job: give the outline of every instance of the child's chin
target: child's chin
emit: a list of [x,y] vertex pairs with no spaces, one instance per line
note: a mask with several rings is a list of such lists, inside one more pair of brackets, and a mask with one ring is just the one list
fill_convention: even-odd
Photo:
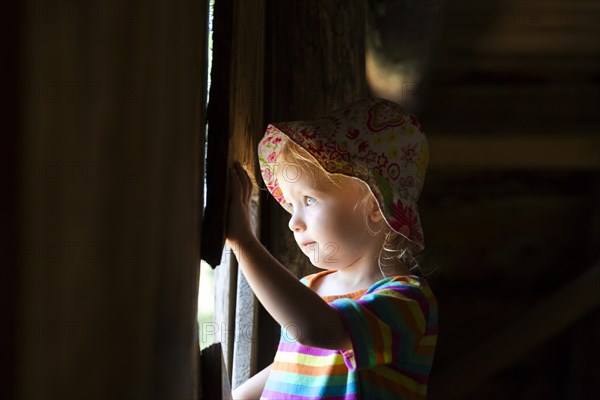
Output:
[[321,270],[327,270],[336,271],[339,269],[337,265],[338,264],[326,263],[323,262],[315,263],[311,260],[312,265]]

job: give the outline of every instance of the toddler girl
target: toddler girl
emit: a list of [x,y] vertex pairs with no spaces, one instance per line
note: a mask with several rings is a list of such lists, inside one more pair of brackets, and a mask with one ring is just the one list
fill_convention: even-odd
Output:
[[416,118],[394,103],[383,99],[365,99],[316,120],[270,124],[257,148],[262,177],[269,191],[291,216],[288,225],[298,245],[314,266],[323,271],[297,279],[267,251],[252,233],[248,209],[252,186],[250,179],[238,162],[232,170],[227,233],[227,243],[234,253],[247,280],[260,302],[282,327],[280,341],[274,362],[235,390],[232,395],[237,399],[425,399],[437,338],[437,302],[428,284],[419,273],[418,256],[425,247],[417,204],[422,189],[429,158],[427,141]]

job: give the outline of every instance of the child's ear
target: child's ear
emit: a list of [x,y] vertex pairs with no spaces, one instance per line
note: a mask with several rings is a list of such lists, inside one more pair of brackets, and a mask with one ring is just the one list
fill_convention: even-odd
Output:
[[379,209],[379,207],[377,202],[374,198],[370,200],[369,205],[369,216],[371,221],[373,222],[377,222],[382,221],[383,217]]

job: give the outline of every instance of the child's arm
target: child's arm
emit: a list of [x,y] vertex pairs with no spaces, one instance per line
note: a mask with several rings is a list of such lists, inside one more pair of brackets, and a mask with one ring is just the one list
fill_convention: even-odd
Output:
[[261,371],[233,390],[232,395],[234,400],[250,400],[259,399],[262,393],[270,371],[272,364],[271,364],[265,368]]
[[305,345],[329,349],[351,349],[352,345],[338,312],[327,304],[320,296],[301,282],[269,253],[256,237],[251,228],[248,206],[251,194],[252,184],[246,172],[239,164],[235,163],[235,173],[231,173],[231,181],[227,233],[227,244],[232,249],[247,280],[257,298],[274,319],[297,341]]

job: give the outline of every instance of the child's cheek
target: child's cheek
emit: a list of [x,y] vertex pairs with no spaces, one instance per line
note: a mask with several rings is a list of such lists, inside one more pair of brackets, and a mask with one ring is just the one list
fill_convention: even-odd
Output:
[[347,210],[346,212],[341,212],[336,215],[335,234],[336,238],[341,242],[340,245],[356,247],[361,245],[360,233],[360,228],[357,217]]

